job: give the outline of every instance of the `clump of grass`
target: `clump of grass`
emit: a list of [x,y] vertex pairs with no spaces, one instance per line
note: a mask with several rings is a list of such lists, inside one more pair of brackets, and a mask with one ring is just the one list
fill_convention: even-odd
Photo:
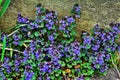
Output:
[[[11,1],[12,0],[5,0],[5,1],[0,12],[0,17],[2,17],[6,11]],[[0,6],[2,4],[2,0],[0,0]]]
[[0,7],[2,3],[2,0],[0,0]]

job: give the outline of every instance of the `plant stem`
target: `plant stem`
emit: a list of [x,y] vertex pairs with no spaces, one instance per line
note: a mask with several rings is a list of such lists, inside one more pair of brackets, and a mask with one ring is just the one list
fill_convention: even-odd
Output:
[[18,31],[20,29],[18,29],[14,31],[7,36],[9,37]]
[[[22,53],[24,52],[21,52],[21,51],[10,48],[5,48],[5,50],[14,51],[15,52]],[[3,48],[1,47],[0,47],[1,50]]]

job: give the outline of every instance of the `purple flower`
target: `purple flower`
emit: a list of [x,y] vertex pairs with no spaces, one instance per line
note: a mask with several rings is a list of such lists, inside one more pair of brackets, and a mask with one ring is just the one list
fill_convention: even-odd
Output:
[[20,35],[16,34],[14,34],[13,37],[14,41],[13,42],[14,45],[17,45],[21,43],[19,42],[21,38]]
[[84,76],[82,74],[81,76],[76,78],[76,80],[84,80]]
[[68,21],[62,20],[61,20],[58,22],[62,25],[59,26],[65,27],[69,25],[67,22]]
[[46,9],[41,6],[41,4],[38,4],[36,7],[37,16],[42,16],[42,14],[46,12]]
[[25,69],[24,73],[25,77],[25,80],[31,80],[33,75],[34,75],[34,72],[32,71],[26,71]]
[[22,27],[21,26],[21,31],[26,32],[28,31],[26,27],[26,26]]
[[40,49],[36,51],[35,54],[36,59],[39,60],[42,54],[41,55],[41,50]]
[[0,79],[4,79],[5,80],[5,77],[2,71],[0,71]]
[[33,40],[30,44],[30,46],[29,47],[32,52],[36,49],[36,42]]
[[15,66],[19,66],[20,62],[17,60],[15,60],[14,64],[15,62]]
[[118,48],[118,52],[120,52],[120,43],[117,48]]
[[59,30],[65,30],[65,27],[61,26],[59,26]]
[[54,37],[55,36],[51,35],[47,37],[49,38],[48,39],[53,42],[54,41]]
[[67,46],[64,48],[65,52],[68,52],[70,49],[71,48]]
[[50,77],[47,77],[46,80],[51,80]]
[[98,61],[98,62],[101,66],[104,62],[104,59],[103,58],[99,58]]
[[93,45],[92,48],[92,50],[96,51],[97,50],[100,48],[100,45]]
[[19,68],[17,66],[15,69],[16,72],[20,72]]
[[110,59],[110,55],[108,53],[105,57],[105,60],[109,61],[108,60]]
[[88,36],[83,36],[83,44],[89,44],[90,46],[92,39],[92,37]]
[[45,24],[45,26],[46,26],[48,30],[52,29],[52,25],[50,24]]
[[14,34],[13,37],[14,40],[16,41],[20,40],[20,35],[16,34]]
[[28,18],[24,18],[23,15],[22,17],[20,13],[18,13],[18,22],[21,23],[29,23],[29,19]]
[[100,72],[104,72],[108,70],[108,66],[107,65],[103,65],[100,69]]
[[17,41],[13,41],[13,44],[16,45],[20,44],[21,43]]
[[75,20],[72,16],[67,17],[69,16],[66,16],[67,22],[70,24],[76,21]]
[[72,10],[72,12],[75,16],[76,18],[80,18],[80,6],[77,4],[75,4]]
[[28,48],[24,50],[23,55],[26,56],[30,56],[27,54],[30,54],[30,48],[28,46]]

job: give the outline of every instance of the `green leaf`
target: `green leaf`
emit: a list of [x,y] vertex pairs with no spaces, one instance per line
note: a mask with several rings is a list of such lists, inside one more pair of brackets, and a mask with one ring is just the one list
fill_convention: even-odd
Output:
[[4,35],[3,45],[2,49],[2,53],[1,60],[3,63],[5,51],[6,43],[6,36]]
[[46,12],[46,9],[42,7],[41,6],[41,11],[42,13]]
[[69,59],[67,58],[64,59],[66,60],[64,61],[69,62]]
[[71,31],[73,28],[77,26],[76,23],[72,23],[70,26]]
[[31,33],[30,38],[34,38],[34,35],[32,34]]
[[77,62],[76,61],[73,61],[72,65],[75,65],[73,66],[77,65]]
[[55,38],[56,39],[57,38],[59,34],[55,33],[54,39]]
[[77,60],[76,63],[81,64],[82,62],[82,60]]
[[85,63],[83,64],[82,64],[84,68],[91,68],[90,63]]
[[63,33],[63,36],[66,37],[67,37],[67,34]]
[[90,77],[86,77],[85,80],[90,80]]
[[72,73],[75,73],[75,69],[72,69]]
[[34,62],[30,65],[32,65],[32,67],[36,67],[36,64]]
[[44,23],[43,21],[39,27],[42,28],[44,27]]
[[87,75],[87,72],[84,68],[82,71],[82,74]]
[[20,44],[18,44],[21,48],[23,45],[23,41],[20,41]]
[[54,77],[56,76],[52,75],[49,77],[53,80],[56,78]]
[[0,17],[2,17],[7,9],[11,1],[12,0],[5,0],[5,1],[0,12]]
[[71,64],[67,64],[68,69],[69,68],[72,68],[72,65]]
[[59,75],[58,80],[62,80],[62,76],[60,76]]
[[9,65],[12,66],[14,64],[11,62],[9,62]]
[[91,45],[87,44],[86,46],[87,48],[85,49],[90,49],[91,47]]
[[69,40],[71,43],[74,39],[74,37],[71,37]]
[[22,69],[18,69],[21,71],[23,71],[23,68],[20,68]]
[[42,34],[44,34],[48,31],[47,30],[45,27],[42,32]]
[[21,76],[20,80],[25,80],[24,77],[26,76],[22,75]]
[[66,65],[64,61],[59,61],[59,62],[63,68],[65,65]]
[[107,75],[107,71],[106,70],[103,74],[105,77]]
[[94,72],[94,70],[90,69],[89,69],[87,73],[87,75],[92,75]]
[[37,37],[38,37],[40,33],[37,31],[33,34]]
[[7,79],[10,80],[12,80],[12,78]]
[[61,74],[62,72],[59,68],[56,73]]
[[100,67],[100,65],[98,64],[96,64],[96,68],[99,69]]
[[81,53],[80,57],[81,56],[82,57],[83,55],[83,57],[87,54],[85,53]]
[[74,36],[76,33],[75,29],[74,31],[73,29],[70,34],[72,36]]
[[28,63],[32,63],[32,60],[27,60]]
[[67,45],[68,44],[72,42],[70,40],[66,40]]
[[67,73],[64,71],[62,71],[62,74],[65,75]]
[[32,76],[32,80],[36,80],[37,75],[36,71],[35,74]]
[[60,75],[56,73],[55,76],[59,76]]
[[55,25],[51,27],[53,28],[52,29],[54,30],[55,29]]

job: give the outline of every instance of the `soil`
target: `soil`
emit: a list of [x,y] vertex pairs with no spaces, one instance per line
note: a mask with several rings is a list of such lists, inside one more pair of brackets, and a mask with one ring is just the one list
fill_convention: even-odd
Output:
[[[33,19],[35,18],[35,7],[37,3],[41,3],[44,7],[50,10],[54,10],[54,11],[58,12],[59,19],[65,16],[70,15],[70,10],[75,3],[78,3],[81,7],[81,18],[78,20],[77,21],[78,26],[76,27],[77,33],[76,37],[77,37],[78,41],[80,38],[80,34],[82,30],[86,31],[91,32],[91,28],[92,28],[97,24],[104,28],[109,27],[109,25],[112,21],[113,22],[115,23],[120,22],[120,0],[12,0],[12,1],[9,7],[2,18],[0,18],[0,31],[4,31],[9,28],[13,26],[15,26],[17,20],[17,16],[18,12],[21,12],[22,15],[26,17],[30,17],[28,18]],[[107,76],[101,78],[97,77],[91,80],[120,80],[115,76],[118,74],[111,69],[110,69]]]

